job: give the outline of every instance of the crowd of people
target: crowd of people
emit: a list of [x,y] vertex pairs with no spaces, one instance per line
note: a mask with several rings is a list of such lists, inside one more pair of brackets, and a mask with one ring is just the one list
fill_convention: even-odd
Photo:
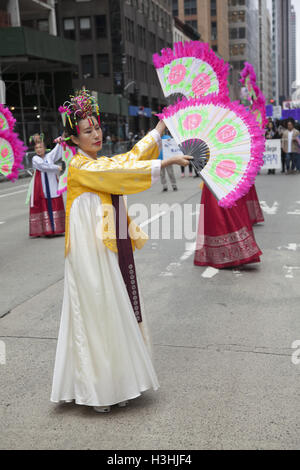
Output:
[[[274,122],[271,118],[268,122],[265,135],[266,139],[281,139],[281,173],[292,174],[300,173],[300,134],[299,130],[300,126],[294,119],[290,118],[286,120],[277,120]],[[274,169],[269,169],[267,174],[275,174],[276,170]]]

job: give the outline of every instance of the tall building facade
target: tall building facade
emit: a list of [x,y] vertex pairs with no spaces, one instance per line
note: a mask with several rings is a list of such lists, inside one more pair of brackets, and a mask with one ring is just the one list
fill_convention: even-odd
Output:
[[[81,88],[83,85],[97,93],[103,115],[103,124],[108,126],[110,133],[125,139],[128,131],[128,123],[131,130],[135,132],[141,129],[147,130],[150,125],[150,118],[165,102],[152,61],[152,54],[166,47],[172,47],[173,22],[172,15],[171,0],[58,0],[57,7],[60,35],[77,41],[79,57],[79,67],[77,76],[73,81],[74,88]],[[115,115],[119,115],[118,122]]]
[[57,28],[55,6],[55,0],[36,1],[32,0],[0,0],[0,64],[1,78],[4,83],[3,101],[10,107],[17,121],[17,131],[28,146],[30,136],[37,132],[44,132],[48,143],[52,143],[57,134],[60,119],[57,110],[61,102],[72,89],[72,74],[77,68],[76,42],[57,36]]
[[201,40],[210,44],[214,51],[216,51],[224,60],[229,61],[229,48],[228,25],[228,4],[227,0],[173,0],[172,6],[173,8],[173,15],[179,17],[180,20],[188,24],[198,31],[201,36]]
[[291,94],[292,76],[292,68],[291,61],[296,62],[296,59],[293,60],[291,50],[295,42],[292,38],[291,32],[292,28],[291,15],[292,11],[291,6],[291,0],[272,0],[272,43],[273,41],[272,47],[273,55],[272,59],[273,67],[273,98],[278,105],[290,98]]
[[258,0],[228,0],[229,9],[228,13],[229,17],[229,35],[231,71],[230,82],[233,92],[232,98],[239,98],[240,89],[239,80],[239,74],[243,67],[245,61],[249,62],[254,66],[257,76],[260,77],[259,44],[259,4]]
[[297,77],[296,72],[297,69],[296,64],[296,13],[293,5],[291,5],[290,18],[290,75],[291,85],[295,82]]
[[268,9],[266,0],[259,0],[259,67],[258,84],[263,93],[267,100],[270,100],[272,97],[272,62],[271,45],[272,41],[271,30],[271,23],[270,14]]

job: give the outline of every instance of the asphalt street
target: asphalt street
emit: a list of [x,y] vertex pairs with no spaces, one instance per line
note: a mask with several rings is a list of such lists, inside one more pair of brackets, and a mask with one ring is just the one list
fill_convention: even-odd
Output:
[[[300,339],[300,175],[258,175],[256,188],[264,210],[265,224],[255,227],[256,239],[263,252],[261,264],[217,271],[193,266],[193,252],[195,239],[173,238],[180,224],[176,218],[169,239],[150,239],[142,250],[134,254],[152,337],[155,365],[160,384],[158,392],[149,391],[131,402],[127,408],[117,409],[106,415],[98,414],[88,407],[71,404],[56,405],[50,402],[50,395],[63,292],[64,252],[64,238],[44,239],[28,239],[28,206],[24,206],[29,179],[21,179],[16,183],[0,183],[0,449],[300,449],[300,365],[292,363],[293,342]],[[144,203],[148,211],[141,216],[145,229],[154,230],[169,216],[168,205],[151,214],[151,204],[190,204],[188,211],[196,228],[197,209],[200,199],[199,179],[190,178],[180,179],[177,170],[179,191],[163,193],[159,182],[147,192],[128,197],[128,204]]]

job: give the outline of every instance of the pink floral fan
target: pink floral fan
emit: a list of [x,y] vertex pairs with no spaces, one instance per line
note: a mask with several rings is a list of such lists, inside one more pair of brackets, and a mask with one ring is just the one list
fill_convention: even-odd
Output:
[[16,120],[14,118],[12,114],[8,108],[1,104],[0,105],[0,129],[1,131],[8,130],[13,131]]
[[244,68],[241,73],[240,72],[241,77],[240,81],[244,87],[246,87],[251,105],[250,109],[255,118],[262,128],[264,129],[267,124],[266,111],[266,101],[264,96],[261,90],[257,85],[256,80],[257,80],[255,71],[253,66],[249,63],[245,61]]
[[229,69],[229,65],[227,64],[214,53],[207,43],[202,43],[198,41],[184,42],[186,43],[179,42],[174,44],[174,49],[167,48],[162,50],[160,55],[156,53],[153,56],[153,62],[155,67],[165,96],[174,100],[184,97],[189,98],[198,98],[210,95],[222,97],[228,96],[229,92],[227,84],[227,80]]
[[23,143],[18,137],[18,135],[13,132],[9,130],[0,130],[0,173],[13,182],[18,176],[18,170],[23,168],[22,161],[26,151],[26,148]]
[[264,140],[263,131],[253,116],[245,108],[237,102],[231,103],[228,98],[221,100],[215,97],[206,97],[198,99],[183,99],[165,109],[157,116],[164,121],[177,144],[184,154],[194,156],[194,165],[200,170],[200,175],[217,199],[220,206],[226,208],[232,207],[236,201],[246,194],[254,183],[256,175],[263,164]]

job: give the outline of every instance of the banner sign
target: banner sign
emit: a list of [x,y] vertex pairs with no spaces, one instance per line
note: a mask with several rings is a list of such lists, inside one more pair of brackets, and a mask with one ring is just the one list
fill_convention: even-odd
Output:
[[266,142],[266,147],[265,152],[263,157],[264,159],[264,164],[262,168],[263,169],[281,169],[281,140],[279,139],[267,139]]
[[162,141],[163,158],[164,160],[168,159],[173,156],[178,155],[183,155],[182,151],[180,150],[175,141],[173,138],[168,138],[170,139],[163,138]]

